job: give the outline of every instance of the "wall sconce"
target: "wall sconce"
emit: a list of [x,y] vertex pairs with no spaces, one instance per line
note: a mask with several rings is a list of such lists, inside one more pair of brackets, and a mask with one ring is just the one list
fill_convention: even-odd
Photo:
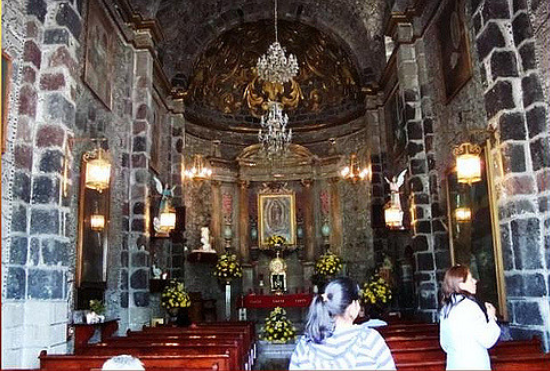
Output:
[[231,246],[231,241],[233,236],[233,232],[231,228],[231,225],[228,221],[224,228],[223,233],[223,234],[225,241],[225,246],[226,250],[230,248]]
[[91,151],[84,153],[83,158],[86,163],[85,181],[85,185],[87,188],[94,189],[101,193],[105,189],[109,188],[111,171],[111,163],[108,155],[103,148],[99,147]]
[[468,142],[464,142],[453,150],[453,154],[455,155],[456,159],[457,181],[460,183],[472,184],[481,180],[481,158],[480,160],[481,149],[479,145]]
[[398,205],[396,205],[390,201],[386,205],[384,209],[384,215],[386,227],[392,229],[402,229],[403,227],[402,220],[403,222],[403,215],[404,213]]
[[160,213],[159,220],[159,227],[160,229],[168,232],[174,229],[176,225],[176,214],[174,209],[172,208],[168,208],[166,209]]
[[101,214],[92,214],[90,217],[90,228],[95,231],[100,231],[104,230],[105,224],[105,216]]
[[455,210],[455,217],[457,221],[457,222],[461,223],[468,222],[471,220],[471,209],[468,207],[460,207]]
[[189,169],[183,169],[183,178],[193,180],[202,180],[209,179],[212,174],[212,169],[208,165],[208,161],[205,161],[202,155],[196,154],[193,161],[193,166]]
[[345,166],[341,171],[341,176],[345,179],[353,181],[351,182],[356,182],[359,180],[364,180],[368,178],[370,174],[370,171],[368,167],[365,167],[360,169],[356,153],[351,153],[349,161],[349,165]]
[[324,244],[327,245],[329,244],[329,239],[331,232],[330,224],[326,218],[321,228],[321,235],[322,235],[324,240]]

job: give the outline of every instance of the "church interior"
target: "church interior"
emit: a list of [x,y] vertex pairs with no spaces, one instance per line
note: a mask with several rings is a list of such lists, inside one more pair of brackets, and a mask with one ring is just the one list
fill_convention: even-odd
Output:
[[[148,369],[286,369],[297,337],[302,334],[310,302],[333,277],[350,276],[362,289],[362,318],[381,318],[389,324],[379,331],[390,346],[397,368],[445,370],[445,354],[437,342],[441,283],[447,269],[456,264],[467,265],[478,281],[477,297],[494,305],[507,336],[488,353],[500,370],[548,369],[550,345],[550,131],[548,116],[550,84],[550,2],[538,0],[31,0],[2,2],[2,236],[2,370],[92,370],[117,353],[137,355]],[[180,344],[172,350],[147,343],[171,337]],[[270,317],[287,330],[273,332]],[[379,281],[384,292],[368,290]],[[401,341],[405,332],[419,342]]]

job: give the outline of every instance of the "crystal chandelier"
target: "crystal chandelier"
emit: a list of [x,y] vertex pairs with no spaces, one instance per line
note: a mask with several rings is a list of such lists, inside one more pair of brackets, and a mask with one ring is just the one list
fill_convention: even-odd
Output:
[[259,77],[265,81],[282,84],[289,81],[298,74],[299,68],[297,59],[293,54],[285,55],[285,50],[278,41],[277,16],[277,0],[275,0],[274,22],[275,30],[275,42],[269,46],[267,53],[258,58],[257,67]]
[[341,170],[341,176],[345,179],[347,179],[355,183],[359,180],[365,180],[369,178],[370,172],[368,167],[360,168],[358,159],[357,158],[357,154],[353,153],[350,156],[349,164]]
[[270,101],[267,115],[262,116],[260,124],[261,128],[258,134],[259,141],[267,157],[271,158],[275,156],[283,156],[292,138],[292,129],[286,130],[286,126],[288,122],[288,117],[285,113],[283,116],[282,103]]

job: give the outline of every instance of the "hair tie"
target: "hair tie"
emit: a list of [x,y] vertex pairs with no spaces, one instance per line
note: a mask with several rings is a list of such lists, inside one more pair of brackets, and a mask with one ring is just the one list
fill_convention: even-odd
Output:
[[328,301],[328,297],[327,293],[325,293],[321,294],[321,295],[323,302],[327,302]]

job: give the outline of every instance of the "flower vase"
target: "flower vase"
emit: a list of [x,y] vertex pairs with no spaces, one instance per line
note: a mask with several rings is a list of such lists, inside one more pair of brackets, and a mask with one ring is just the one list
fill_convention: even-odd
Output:
[[167,312],[169,317],[169,321],[168,321],[170,324],[175,325],[177,322],[177,320],[179,312],[179,308],[174,308],[176,307],[167,309]]

